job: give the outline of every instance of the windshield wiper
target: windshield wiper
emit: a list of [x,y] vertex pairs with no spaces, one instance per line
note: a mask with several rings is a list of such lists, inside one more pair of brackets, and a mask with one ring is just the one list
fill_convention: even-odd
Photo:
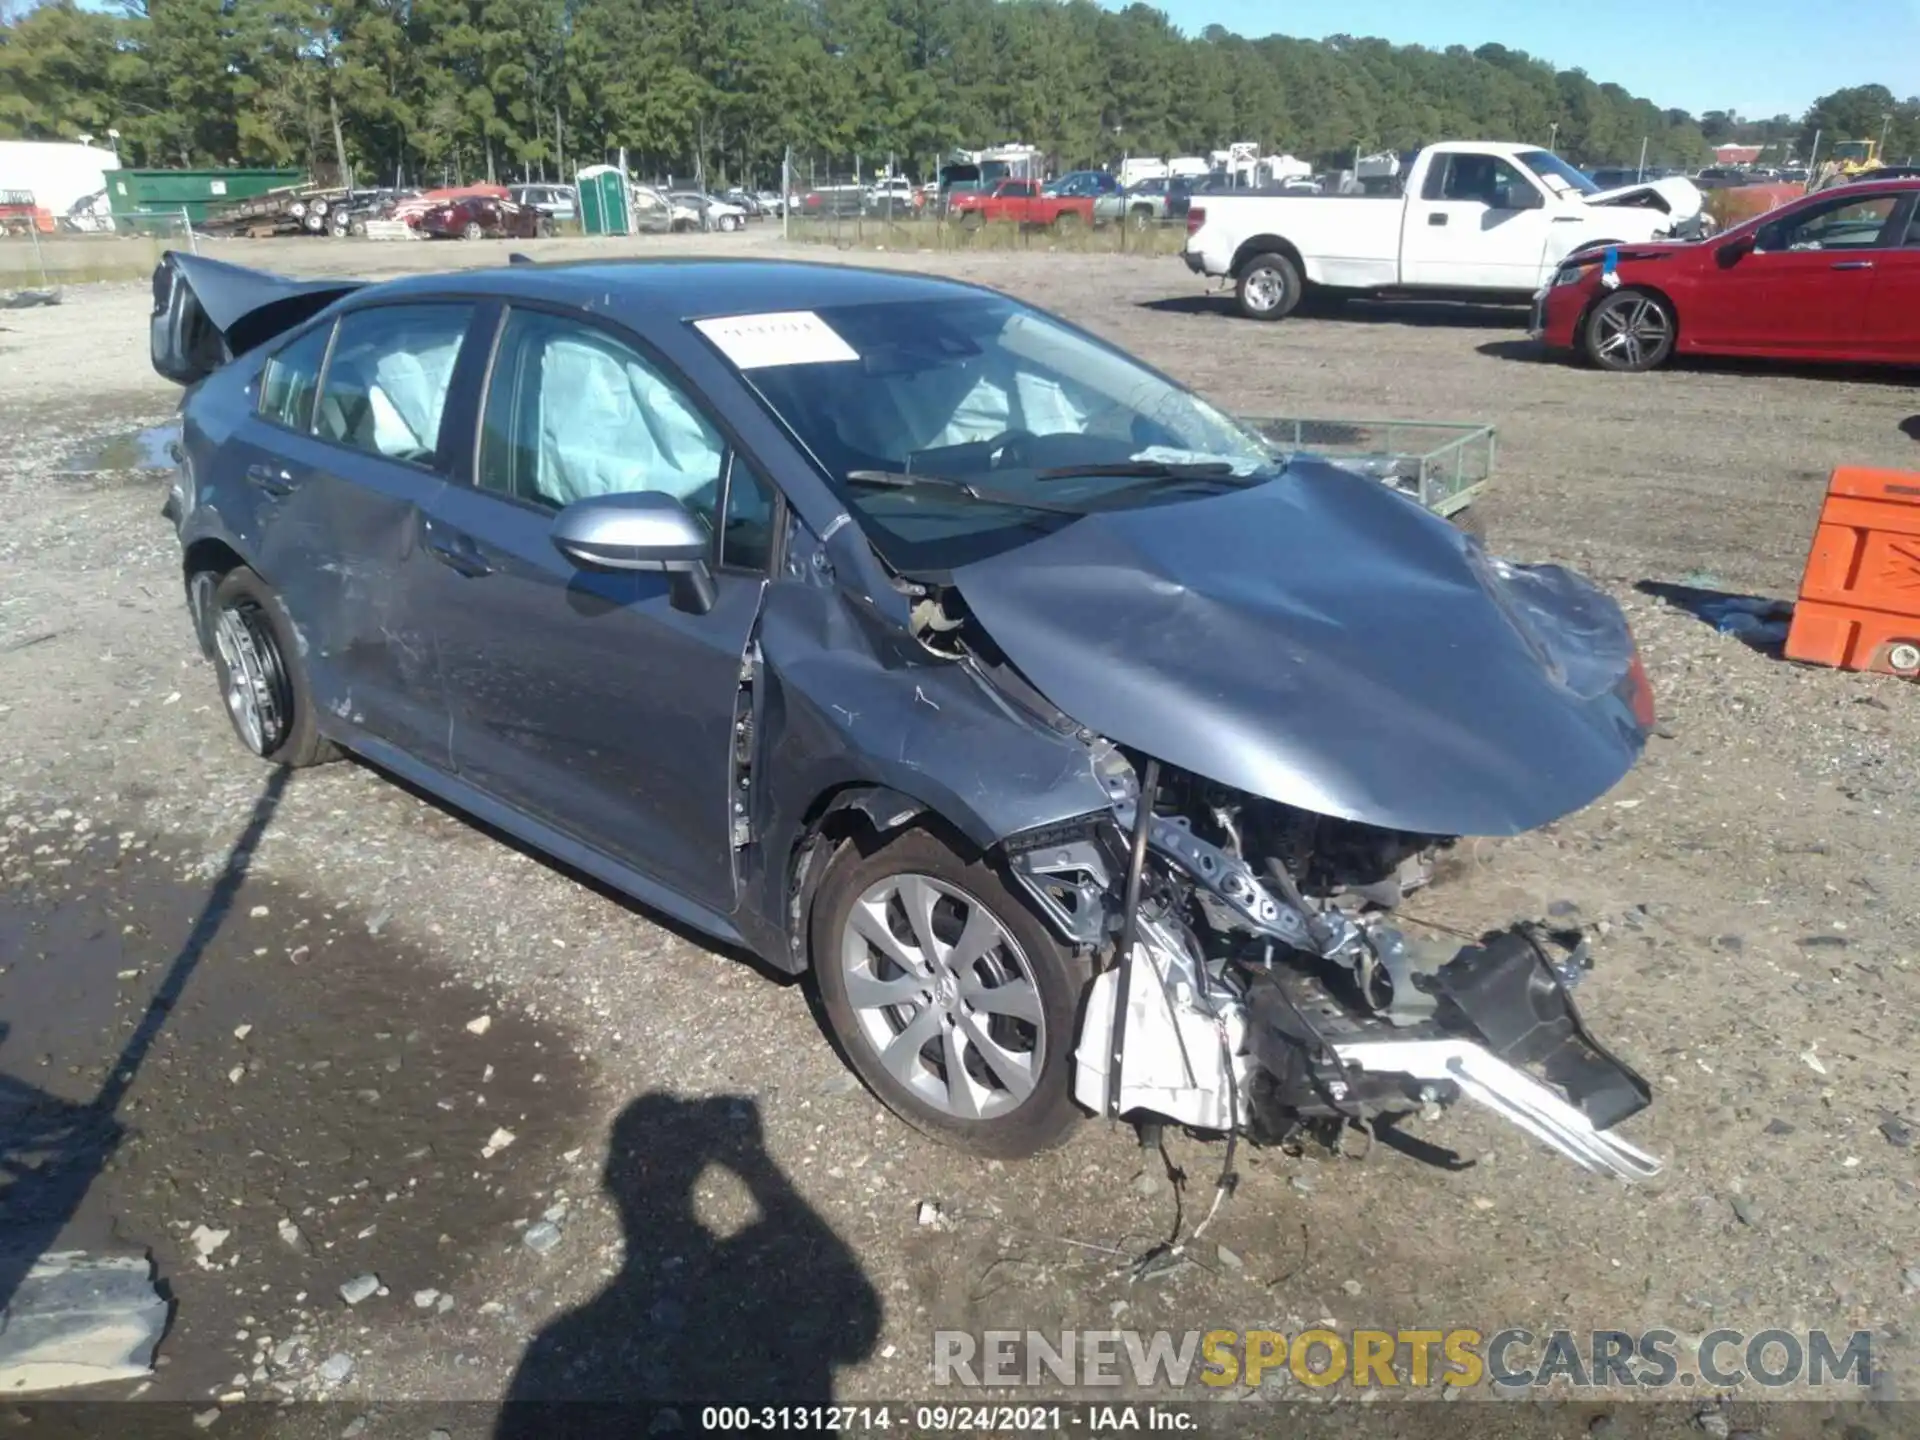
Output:
[[1168,462],[1164,461],[1131,460],[1049,468],[1036,472],[1036,479],[1044,481],[1083,478],[1204,479],[1241,479],[1254,484],[1253,477],[1238,475],[1232,463],[1220,461]]
[[939,475],[879,470],[853,470],[846,473],[846,483],[859,486],[960,495],[981,502],[1032,511],[1081,517],[1088,513],[1084,508],[1047,502],[980,487],[965,481]]

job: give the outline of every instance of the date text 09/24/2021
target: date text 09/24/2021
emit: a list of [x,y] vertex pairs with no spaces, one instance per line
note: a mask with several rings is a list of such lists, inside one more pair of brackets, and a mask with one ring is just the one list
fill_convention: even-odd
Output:
[[853,1433],[900,1430],[906,1434],[1061,1433],[1080,1431],[1096,1436],[1148,1431],[1192,1433],[1201,1427],[1195,1407],[1178,1405],[1085,1403],[1032,1405],[986,1404],[859,1404],[816,1406],[708,1406],[700,1412],[701,1431]]

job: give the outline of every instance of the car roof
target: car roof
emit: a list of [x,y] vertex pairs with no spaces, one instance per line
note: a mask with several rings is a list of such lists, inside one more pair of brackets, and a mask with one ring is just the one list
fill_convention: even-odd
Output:
[[1476,141],[1449,141],[1433,144],[1426,149],[1438,154],[1465,153],[1484,153],[1511,158],[1521,154],[1537,152],[1545,148],[1541,145],[1518,142]]
[[517,265],[488,270],[408,276],[368,288],[383,297],[446,293],[450,287],[468,293],[540,299],[595,308],[618,318],[690,320],[735,315],[823,309],[847,304],[914,303],[994,294],[982,287],[915,274],[814,262],[691,257]]
[[1920,188],[1920,169],[1911,172],[1884,178],[1868,175],[1830,187],[1830,189],[1846,189],[1852,192],[1877,192],[1904,193]]

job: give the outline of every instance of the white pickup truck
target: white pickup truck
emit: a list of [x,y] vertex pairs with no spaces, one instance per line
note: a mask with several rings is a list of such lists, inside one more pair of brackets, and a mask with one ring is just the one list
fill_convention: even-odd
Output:
[[1193,196],[1183,260],[1196,273],[1233,282],[1239,310],[1250,318],[1276,320],[1291,313],[1310,289],[1346,295],[1399,293],[1522,302],[1544,285],[1563,257],[1578,247],[1604,242],[1636,243],[1698,235],[1707,224],[1701,192],[1685,179],[1662,179],[1602,192],[1586,175],[1541,147],[1510,143],[1446,142],[1422,149],[1399,186],[1376,194],[1345,196],[1210,192]]

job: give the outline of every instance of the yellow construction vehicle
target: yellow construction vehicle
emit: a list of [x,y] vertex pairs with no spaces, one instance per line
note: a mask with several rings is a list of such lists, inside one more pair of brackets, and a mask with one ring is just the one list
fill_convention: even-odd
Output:
[[1872,172],[1883,168],[1883,161],[1879,158],[1879,141],[1869,139],[1836,141],[1831,149],[1828,158],[1819,164],[1813,188],[1820,189],[1870,176]]

